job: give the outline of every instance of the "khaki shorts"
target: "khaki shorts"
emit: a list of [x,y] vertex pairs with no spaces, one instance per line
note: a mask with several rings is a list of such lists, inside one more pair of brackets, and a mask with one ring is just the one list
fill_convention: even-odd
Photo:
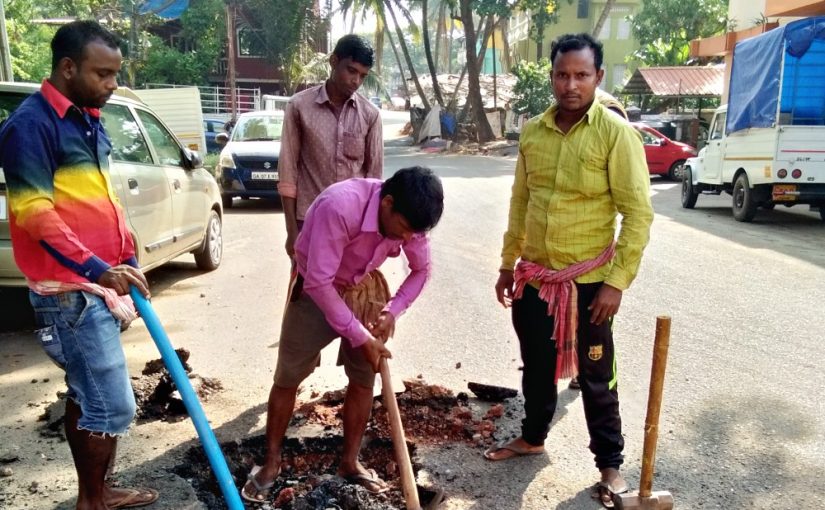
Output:
[[[323,313],[311,298],[297,288],[295,294],[300,293],[295,299],[288,302],[283,318],[274,383],[277,387],[288,388],[296,387],[320,365],[320,351],[340,336],[328,323]],[[375,373],[364,356],[361,348],[351,348],[348,340],[342,339],[337,361],[337,365],[343,365],[350,381],[365,387],[373,387],[375,382]]]

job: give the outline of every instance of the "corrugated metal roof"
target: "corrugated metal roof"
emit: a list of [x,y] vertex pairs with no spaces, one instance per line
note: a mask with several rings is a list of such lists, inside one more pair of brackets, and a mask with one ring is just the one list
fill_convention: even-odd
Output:
[[638,68],[622,90],[622,94],[633,95],[652,95],[660,97],[714,97],[722,95],[724,86],[724,67],[681,67],[664,67]]

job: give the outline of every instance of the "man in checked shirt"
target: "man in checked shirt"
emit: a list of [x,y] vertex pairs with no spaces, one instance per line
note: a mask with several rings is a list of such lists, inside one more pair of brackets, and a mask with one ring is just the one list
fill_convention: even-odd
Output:
[[380,113],[367,99],[356,93],[374,64],[374,50],[361,36],[347,35],[338,40],[330,58],[331,74],[325,83],[308,89],[293,96],[286,108],[278,166],[279,176],[278,190],[282,200],[287,231],[286,252],[291,259],[294,255],[294,244],[308,209],[318,194],[330,185],[350,178],[361,177],[381,179],[383,172],[383,134]]

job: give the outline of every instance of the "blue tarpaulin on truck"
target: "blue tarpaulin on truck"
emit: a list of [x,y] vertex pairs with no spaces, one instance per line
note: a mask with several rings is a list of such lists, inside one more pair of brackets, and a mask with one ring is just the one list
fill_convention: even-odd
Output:
[[[730,133],[753,127],[771,127],[777,123],[777,111],[781,124],[812,125],[825,125],[825,30],[825,15],[796,21],[753,38],[738,43],[735,48],[731,76],[726,132]],[[783,53],[784,57],[784,77],[783,72]]]
[[154,14],[165,19],[178,19],[189,6],[189,0],[145,0],[139,9],[140,14]]

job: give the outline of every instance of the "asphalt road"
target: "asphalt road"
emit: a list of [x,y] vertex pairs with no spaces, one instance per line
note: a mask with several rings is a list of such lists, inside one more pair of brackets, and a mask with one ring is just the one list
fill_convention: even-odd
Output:
[[[651,182],[656,218],[639,277],[625,296],[614,326],[619,358],[619,386],[626,440],[626,476],[634,487],[638,481],[655,317],[668,314],[673,320],[654,489],[672,491],[678,508],[759,509],[822,508],[821,474],[825,469],[825,406],[819,392],[825,385],[822,336],[825,269],[825,225],[814,212],[783,208],[759,213],[754,224],[737,223],[731,217],[729,197],[700,197],[695,211],[680,209],[678,185],[654,178]],[[432,235],[434,274],[421,297],[401,320],[391,345],[393,373],[399,378],[418,376],[461,392],[469,380],[519,387],[518,350],[507,312],[496,303],[493,293],[514,165],[513,158],[431,155],[391,144],[386,151],[386,174],[409,165],[428,165],[441,176],[447,194],[444,218]],[[273,370],[289,265],[282,246],[285,239],[282,213],[277,203],[246,201],[227,211],[224,223],[225,260],[217,272],[201,273],[188,256],[150,273],[154,306],[174,343],[192,350],[190,362],[199,374],[220,378],[227,390],[205,406],[222,441],[263,433],[264,406]],[[596,509],[587,489],[598,478],[590,456],[580,397],[565,388],[547,445],[548,455],[499,465],[482,460],[479,448],[424,448],[422,458],[431,478],[449,491],[448,509]],[[9,331],[0,335],[0,444],[20,443],[18,454],[38,469],[0,480],[0,489],[10,491],[39,479],[60,478],[56,494],[27,501],[28,508],[48,508],[71,496],[72,474],[65,445],[43,446],[33,438],[38,414],[61,386],[59,373],[33,345],[29,329],[8,326],[15,318],[4,312],[1,320]],[[194,433],[189,423],[142,425],[122,444],[126,469],[169,464]],[[144,327],[137,323],[123,337],[133,371],[157,355]],[[344,385],[343,371],[332,366],[334,356],[327,355],[323,365],[305,384],[314,388],[336,388]],[[392,286],[404,279],[404,264],[397,260],[384,266]],[[518,414],[503,422],[502,438],[517,431]],[[392,135],[400,118],[386,129]]]

